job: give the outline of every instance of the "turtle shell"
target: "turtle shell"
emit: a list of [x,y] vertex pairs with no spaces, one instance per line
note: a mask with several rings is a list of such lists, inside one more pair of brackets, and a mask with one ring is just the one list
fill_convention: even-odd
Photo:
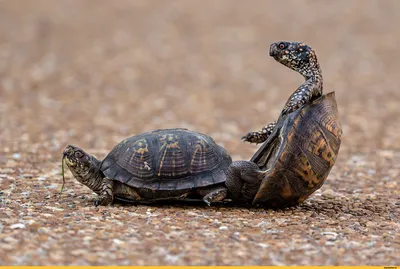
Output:
[[340,148],[342,132],[334,91],[322,96],[294,112],[279,118],[275,130],[250,160],[256,163],[263,170],[267,170],[266,174],[253,200],[253,205],[266,205],[272,207],[281,207],[295,205],[300,203],[322,186],[335,162]]
[[208,186],[225,182],[226,178],[225,171],[232,162],[231,158],[223,147],[217,145],[211,137],[197,132],[190,131],[186,129],[176,128],[178,129],[164,129],[143,133],[126,139],[119,143],[106,157],[102,162],[101,169],[105,176],[135,188],[154,190],[183,190]]

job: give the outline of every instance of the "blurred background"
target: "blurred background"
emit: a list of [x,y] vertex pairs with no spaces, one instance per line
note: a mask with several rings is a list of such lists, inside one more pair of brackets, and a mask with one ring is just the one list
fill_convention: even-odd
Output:
[[[234,159],[249,159],[256,150],[256,146],[243,143],[240,138],[249,131],[254,131],[277,118],[288,97],[304,80],[300,75],[279,64],[268,56],[269,44],[280,40],[301,41],[313,47],[320,61],[324,77],[324,93],[335,91],[344,133],[339,158],[325,186],[343,194],[357,192],[399,195],[399,186],[395,179],[399,176],[400,150],[400,52],[400,0],[373,1],[343,1],[299,1],[181,0],[173,1],[151,0],[119,1],[92,0],[61,0],[9,1],[1,0],[0,5],[0,168],[0,185],[4,191],[13,186],[18,199],[23,199],[22,190],[33,190],[39,186],[47,186],[45,191],[38,190],[37,197],[56,190],[60,183],[59,174],[61,151],[67,143],[75,144],[102,158],[119,142],[126,137],[153,129],[183,127],[211,135],[217,142],[225,147]],[[69,184],[79,192],[91,193],[71,180]],[[35,181],[13,181],[22,178],[40,179]]]
[[241,142],[240,137],[249,131],[258,129],[276,118],[288,97],[304,81],[301,76],[275,62],[268,54],[270,43],[281,40],[303,41],[314,48],[320,60],[324,76],[325,92],[336,91],[344,132],[344,139],[341,152],[370,151],[379,148],[400,148],[399,89],[400,56],[398,52],[400,41],[398,13],[400,9],[399,1],[287,1],[280,3],[273,1],[134,1],[0,1],[0,23],[1,125],[0,138],[3,145],[29,152],[41,147],[53,157],[59,155],[61,148],[67,143],[74,143],[86,148],[108,149],[127,136],[157,128],[184,127],[209,134],[239,158],[250,158],[255,148]]

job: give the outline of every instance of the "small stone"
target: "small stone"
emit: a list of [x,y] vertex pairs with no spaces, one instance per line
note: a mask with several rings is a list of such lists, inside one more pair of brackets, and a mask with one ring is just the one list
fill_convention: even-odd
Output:
[[118,239],[113,239],[113,243],[117,245],[121,245],[125,244],[125,242]]
[[333,232],[322,232],[321,235],[325,235],[323,236],[327,237],[328,241],[335,241],[338,235],[337,233]]
[[371,221],[367,221],[365,224],[366,227],[375,227],[376,225],[377,224]]
[[194,213],[196,212],[190,211],[186,214],[189,216],[198,216],[198,214]]
[[12,237],[6,237],[2,240],[5,242],[11,245],[14,244],[15,244],[19,241],[18,240]]
[[86,236],[84,238],[83,236],[83,241],[87,242],[92,240],[93,238],[94,237]]
[[39,233],[43,234],[47,234],[49,232],[47,228],[45,227],[39,227],[38,230]]
[[15,223],[17,224],[13,224],[9,227],[12,229],[22,229],[26,228],[25,224],[21,223]]
[[336,195],[337,197],[337,193],[333,190],[331,189],[327,189],[325,190],[320,194],[323,196],[329,199],[333,199]]
[[221,226],[220,225],[219,230],[226,230],[229,228],[226,226]]
[[75,249],[77,250],[72,250],[71,253],[73,256],[79,256],[85,254],[87,251],[83,249]]
[[263,243],[259,243],[258,245],[264,249],[269,247],[269,244]]

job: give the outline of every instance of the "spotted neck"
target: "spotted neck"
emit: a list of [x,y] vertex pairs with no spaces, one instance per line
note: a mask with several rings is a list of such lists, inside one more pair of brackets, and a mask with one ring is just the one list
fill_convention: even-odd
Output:
[[314,53],[313,57],[310,57],[309,64],[305,67],[304,67],[299,70],[296,70],[305,78],[305,82],[297,89],[300,89],[310,93],[312,97],[314,97],[322,95],[323,89],[323,81],[322,72],[320,66],[316,57]]
[[100,193],[101,189],[102,182],[104,177],[103,173],[100,170],[101,162],[95,158],[96,157],[91,156],[92,159],[90,168],[86,171],[81,171],[83,170],[78,171],[78,169],[71,169],[71,171],[77,180],[81,183],[85,185],[93,191],[98,194]]

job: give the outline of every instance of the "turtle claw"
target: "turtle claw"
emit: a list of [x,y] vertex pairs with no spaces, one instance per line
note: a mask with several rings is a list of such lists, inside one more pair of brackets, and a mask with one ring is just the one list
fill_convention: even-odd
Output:
[[249,132],[249,133],[242,137],[243,142],[247,142],[252,144],[256,144],[256,145],[260,143],[264,142],[265,139],[262,134],[261,134],[257,132]]
[[244,135],[246,136],[242,136],[241,139],[242,141],[243,139],[243,143],[246,142],[250,142],[248,139],[248,135]]
[[93,201],[94,206],[96,206],[97,207],[101,205],[104,206],[112,204],[112,200],[113,201],[111,197],[109,196],[99,196],[99,198],[98,198]]
[[225,187],[221,187],[212,191],[205,196],[203,197],[203,201],[209,206],[211,206],[211,203],[216,202],[222,201],[227,195],[227,190]]

